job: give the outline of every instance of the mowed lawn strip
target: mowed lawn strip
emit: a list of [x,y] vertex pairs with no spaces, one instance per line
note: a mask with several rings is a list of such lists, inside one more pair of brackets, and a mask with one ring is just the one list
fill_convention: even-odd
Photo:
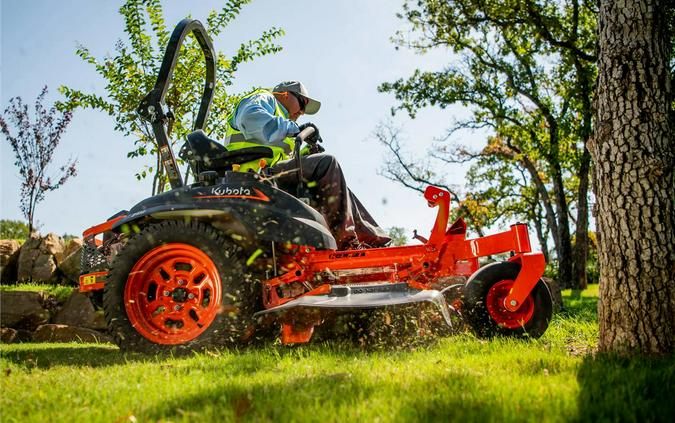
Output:
[[[614,357],[592,357],[597,337],[597,289],[579,294],[566,293],[567,310],[556,316],[549,330],[541,340],[479,339],[467,334],[443,338],[425,347],[364,350],[344,342],[326,342],[297,347],[270,345],[246,349],[199,353],[184,358],[122,354],[114,346],[90,344],[30,344],[2,345],[0,413],[2,422],[51,421],[262,421],[450,421],[515,421],[626,420],[663,420],[675,410],[671,404],[675,363],[673,359],[623,361]],[[617,386],[616,375],[628,380]]]

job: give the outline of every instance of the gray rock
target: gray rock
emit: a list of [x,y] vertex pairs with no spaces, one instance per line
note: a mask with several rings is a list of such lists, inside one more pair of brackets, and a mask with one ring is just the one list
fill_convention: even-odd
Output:
[[71,284],[79,285],[80,268],[81,264],[81,257],[82,249],[81,247],[73,252],[60,263],[58,264],[58,268],[63,279],[67,282]]
[[32,339],[33,332],[28,330],[22,329],[16,329],[17,333],[16,337],[15,342],[32,342],[33,337]]
[[57,260],[57,264],[59,265],[72,254],[82,248],[83,244],[83,240],[80,238],[74,238],[69,241],[65,246],[62,256],[62,260]]
[[96,343],[112,342],[112,339],[107,335],[94,330],[80,327],[56,324],[46,324],[38,327],[33,334],[33,341],[38,342],[73,342]]
[[108,329],[105,320],[101,313],[97,313],[89,298],[84,294],[75,290],[52,320],[52,323],[102,330]]
[[15,282],[17,278],[17,268],[19,253],[21,246],[17,240],[0,240],[0,281],[5,283],[10,282]]
[[5,327],[9,327],[19,329],[33,330],[40,325],[48,322],[50,317],[49,312],[43,306],[45,299],[44,293],[40,292],[16,291],[0,291],[0,324]]
[[63,256],[64,246],[63,238],[51,233],[44,237],[34,234],[29,238],[21,248],[18,261],[17,278],[20,281],[47,281],[52,279],[57,268],[57,257]]
[[0,327],[0,342],[5,343],[11,343],[16,342],[17,338],[18,331],[14,329],[2,327],[1,329]]
[[18,252],[21,246],[17,240],[8,240],[2,239],[4,240],[0,240],[0,266],[5,266],[13,255]]
[[53,278],[55,272],[57,268],[54,256],[44,254],[38,256],[35,261],[30,275],[29,279],[33,281],[47,281]]
[[49,254],[54,256],[58,256],[64,252],[65,244],[63,238],[53,233],[48,233],[42,240],[41,245],[41,249],[44,253]]

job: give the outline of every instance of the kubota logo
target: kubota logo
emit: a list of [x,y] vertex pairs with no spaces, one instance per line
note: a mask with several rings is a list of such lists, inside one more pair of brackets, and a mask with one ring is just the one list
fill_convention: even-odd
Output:
[[225,187],[215,187],[211,189],[211,194],[220,196],[227,195],[244,195],[249,196],[253,194],[250,189],[242,187],[235,188]]
[[270,200],[263,192],[255,188],[251,189],[242,187],[233,188],[229,187],[213,187],[210,195],[197,195],[192,198],[201,199],[222,199],[231,198],[262,201],[269,202]]

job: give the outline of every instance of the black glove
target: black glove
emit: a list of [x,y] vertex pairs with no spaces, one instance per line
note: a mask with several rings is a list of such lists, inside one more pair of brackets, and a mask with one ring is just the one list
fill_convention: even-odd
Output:
[[321,153],[325,152],[325,150],[321,145],[317,144],[310,144],[309,150],[309,154],[314,154]]
[[299,128],[300,132],[309,127],[311,127],[315,129],[314,133],[305,139],[305,142],[309,144],[314,144],[322,142],[322,140],[320,136],[318,127],[315,124],[308,122],[299,126]]

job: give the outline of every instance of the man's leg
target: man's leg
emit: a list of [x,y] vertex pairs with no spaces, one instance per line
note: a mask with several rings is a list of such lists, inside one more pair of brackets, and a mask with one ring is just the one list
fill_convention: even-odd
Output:
[[[304,178],[309,182],[310,201],[315,208],[321,212],[336,240],[339,249],[346,249],[364,243],[374,247],[383,246],[391,240],[377,224],[355,195],[348,188],[342,171],[337,161],[333,156],[326,154],[316,154],[302,158]],[[297,175],[294,171],[278,177],[278,184],[281,189],[295,195],[297,186]],[[275,172],[287,172],[295,169],[295,160],[288,160],[277,164],[274,168]]]

